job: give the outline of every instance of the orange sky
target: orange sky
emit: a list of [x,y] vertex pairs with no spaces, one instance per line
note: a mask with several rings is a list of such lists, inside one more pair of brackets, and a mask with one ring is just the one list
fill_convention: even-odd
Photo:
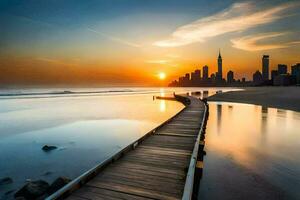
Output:
[[[300,62],[299,15],[300,2],[294,1],[267,0],[263,2],[240,2],[236,1],[206,2],[188,0],[184,4],[180,1],[172,1],[173,8],[169,6],[168,0],[164,3],[150,2],[146,5],[140,2],[136,2],[129,5],[125,2],[117,5],[108,3],[104,5],[102,0],[97,1],[98,7],[76,0],[79,6],[65,2],[49,4],[41,2],[37,4],[32,0],[21,3],[17,6],[13,2],[1,7],[6,10],[0,14],[1,35],[0,42],[0,85],[62,85],[66,84],[79,85],[150,86],[167,85],[170,81],[205,65],[209,65],[209,74],[216,72],[218,51],[220,47],[223,60],[223,78],[227,72],[232,69],[235,73],[235,78],[245,77],[249,80],[254,72],[261,69],[261,58],[264,53],[270,55],[270,68],[275,69],[278,64],[286,64],[290,66]],[[166,81],[159,80],[158,75],[161,71],[167,74]]]

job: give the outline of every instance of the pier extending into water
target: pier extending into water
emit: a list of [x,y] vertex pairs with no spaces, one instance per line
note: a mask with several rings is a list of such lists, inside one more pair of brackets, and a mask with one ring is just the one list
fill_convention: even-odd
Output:
[[203,165],[203,153],[205,128],[208,115],[208,107],[207,103],[194,97],[174,95],[175,99],[185,104],[185,108],[173,117],[151,131],[116,154],[74,180],[46,199],[48,200],[65,199],[72,200],[98,200],[103,199],[107,200],[126,199],[142,200],[147,199],[182,199],[187,200],[196,198]]

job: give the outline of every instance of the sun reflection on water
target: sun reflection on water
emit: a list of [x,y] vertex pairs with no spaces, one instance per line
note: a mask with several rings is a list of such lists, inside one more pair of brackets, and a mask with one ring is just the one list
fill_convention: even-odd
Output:
[[161,100],[160,103],[160,112],[165,112],[166,110],[166,104],[165,100]]

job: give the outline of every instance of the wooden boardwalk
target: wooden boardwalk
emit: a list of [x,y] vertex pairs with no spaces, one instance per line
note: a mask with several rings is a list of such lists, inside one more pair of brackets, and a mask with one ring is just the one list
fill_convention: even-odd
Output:
[[148,137],[133,150],[128,152],[120,158],[107,166],[97,175],[77,190],[73,191],[67,198],[69,200],[98,200],[103,199],[107,200],[126,199],[134,200],[155,199],[180,199],[182,198],[186,180],[187,171],[188,171],[195,143],[199,133],[204,116],[205,104],[201,101],[192,97],[188,97],[191,103],[179,114],[166,124],[161,127],[153,134]]

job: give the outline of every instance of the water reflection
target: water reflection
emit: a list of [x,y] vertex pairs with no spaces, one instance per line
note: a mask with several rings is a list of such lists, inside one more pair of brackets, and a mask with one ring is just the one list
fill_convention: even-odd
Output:
[[[71,97],[50,98],[16,99],[6,99],[0,101],[0,179],[4,177],[10,177],[14,180],[12,184],[0,186],[0,199],[12,199],[13,192],[8,196],[4,195],[7,191],[19,189],[24,183],[26,179],[41,179],[51,182],[59,176],[66,176],[72,179],[99,163],[119,150],[140,137],[144,134],[172,116],[182,109],[183,105],[175,101],[156,100],[152,101],[152,94],[139,95]],[[60,148],[50,153],[46,154],[40,148],[46,144],[55,145]],[[157,95],[164,92],[163,90],[157,91]],[[44,176],[48,171],[50,175]]]
[[300,121],[300,113],[272,108],[244,104],[226,103],[210,103],[210,114],[207,128],[206,143],[207,156],[205,158],[205,165],[203,178],[201,183],[199,199],[300,199],[300,192],[298,188],[300,184],[300,132],[298,128]]
[[262,145],[266,143],[267,132],[268,116],[268,107],[264,106],[262,106],[261,109],[261,137],[262,135],[261,139],[261,141],[260,139]]
[[220,134],[221,133],[220,128],[221,128],[221,124],[222,120],[221,122],[222,112],[222,104],[218,104],[217,107],[217,128],[218,126],[217,133]]
[[165,112],[166,110],[166,104],[165,100],[160,100],[160,112]]

